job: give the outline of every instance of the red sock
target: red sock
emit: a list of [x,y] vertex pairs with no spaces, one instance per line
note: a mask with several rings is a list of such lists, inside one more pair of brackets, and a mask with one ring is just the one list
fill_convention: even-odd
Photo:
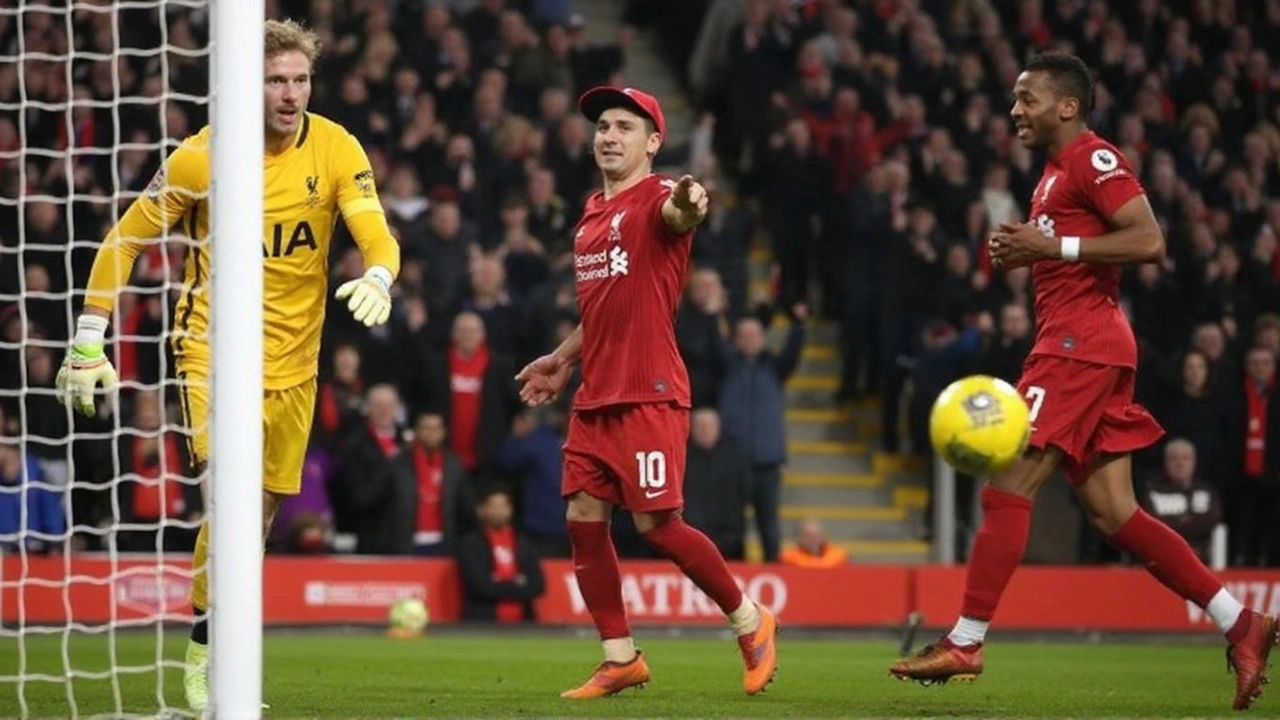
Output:
[[1154,577],[1173,592],[1203,608],[1223,586],[1221,582],[1199,559],[1183,537],[1139,508],[1121,527],[1111,539],[1115,545],[1139,558]]
[[575,573],[581,595],[602,640],[627,637],[631,635],[621,593],[620,567],[610,533],[610,525],[606,522],[590,522],[568,521],[568,530],[572,548]]
[[676,516],[644,534],[645,541],[663,556],[671,560],[728,616],[742,604],[743,593],[732,576],[719,550],[702,532],[686,524],[681,517]]
[[1029,498],[997,489],[988,485],[982,489],[981,500],[984,515],[982,526],[976,536],[969,561],[961,616],[975,620],[991,621],[1004,590],[1024,555],[1028,540],[1032,502]]

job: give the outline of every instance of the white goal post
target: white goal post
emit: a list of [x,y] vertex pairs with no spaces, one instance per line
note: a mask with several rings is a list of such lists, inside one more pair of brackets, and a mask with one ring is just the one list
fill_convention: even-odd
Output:
[[[186,712],[182,688],[183,650],[194,619],[187,596],[192,575],[189,551],[171,548],[172,532],[192,541],[203,517],[191,510],[204,481],[203,519],[210,522],[210,716],[257,719],[262,713],[262,300],[263,108],[262,75],[264,0],[0,0],[0,511],[15,510],[16,525],[0,517],[0,717],[179,716]],[[210,463],[203,479],[185,471],[189,433],[175,399],[182,392],[166,347],[174,324],[173,304],[182,290],[181,257],[198,246],[181,222],[165,237],[150,240],[112,316],[107,353],[123,374],[118,394],[100,396],[98,418],[81,419],[56,403],[53,380],[82,306],[89,262],[107,230],[147,185],[149,171],[207,120],[213,127],[209,228],[211,272],[206,284],[211,306]]]
[[212,67],[213,138],[210,237],[218,240],[212,256],[212,393],[211,444],[212,524],[210,604],[211,624],[211,708],[218,718],[258,718],[261,713],[262,648],[262,547],[259,530],[262,524],[263,292],[262,252],[264,115],[263,66],[265,9],[263,0],[213,0]]

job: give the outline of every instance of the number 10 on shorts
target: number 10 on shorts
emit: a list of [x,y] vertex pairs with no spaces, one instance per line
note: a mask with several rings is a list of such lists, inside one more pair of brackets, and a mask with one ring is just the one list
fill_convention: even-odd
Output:
[[667,478],[665,454],[661,451],[640,451],[635,453],[638,469],[639,484],[642,489],[650,489],[659,490],[659,492],[646,493],[650,498],[662,493],[662,489],[666,487]]

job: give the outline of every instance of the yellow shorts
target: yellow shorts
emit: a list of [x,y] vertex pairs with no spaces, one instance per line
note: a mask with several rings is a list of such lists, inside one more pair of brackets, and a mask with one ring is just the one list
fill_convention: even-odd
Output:
[[[263,488],[270,492],[283,495],[296,495],[300,492],[301,476],[312,423],[316,393],[316,380],[313,378],[290,388],[264,391],[263,418]],[[195,462],[206,462],[209,455],[208,427],[210,386],[207,377],[179,371],[182,410],[190,436],[190,451]]]

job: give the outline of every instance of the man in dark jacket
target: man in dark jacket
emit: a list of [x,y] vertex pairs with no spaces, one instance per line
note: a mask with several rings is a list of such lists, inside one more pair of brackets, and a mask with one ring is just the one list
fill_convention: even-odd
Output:
[[511,499],[506,490],[494,487],[485,492],[477,510],[480,521],[480,528],[466,535],[460,543],[457,560],[464,593],[462,616],[464,620],[515,623],[534,620],[533,601],[545,592],[545,580],[538,555],[531,545],[511,524],[513,509]]
[[1195,445],[1183,438],[1174,438],[1165,445],[1163,472],[1146,484],[1145,490],[1139,497],[1141,504],[1152,514],[1185,538],[1203,562],[1210,562],[1210,542],[1214,528],[1222,520],[1222,506],[1217,488],[1197,478],[1197,457]]
[[689,373],[693,408],[715,407],[723,368],[721,348],[724,342],[721,325],[725,320],[723,308],[725,293],[715,270],[703,268],[694,272],[684,297],[677,311],[676,322],[677,345]]
[[767,348],[763,325],[754,318],[743,319],[737,323],[734,348],[725,348],[725,374],[720,393],[720,407],[724,436],[746,450],[753,468],[753,503],[766,561],[773,562],[778,559],[780,536],[779,526],[780,469],[786,458],[786,440],[784,428],[785,382],[797,367],[804,342],[804,323],[808,316],[807,306],[798,303],[792,310],[792,323],[784,350],[778,356]]
[[428,355],[420,384],[414,391],[414,407],[440,414],[447,422],[452,446],[473,478],[486,476],[499,447],[509,431],[512,418],[520,405],[514,378],[516,370],[510,358],[494,351],[487,344],[484,324],[479,315],[465,310],[455,318],[450,341],[445,353]]
[[571,551],[565,518],[564,501],[560,493],[563,460],[561,448],[565,441],[563,416],[553,410],[551,416],[541,420],[534,408],[522,408],[513,422],[512,433],[500,447],[495,467],[517,485],[522,517],[521,528],[542,557],[570,557]]
[[413,512],[414,477],[401,470],[406,447],[399,422],[402,407],[398,392],[392,385],[380,384],[371,387],[366,396],[366,422],[354,427],[341,452],[340,469],[330,480],[330,495],[335,513],[335,525],[338,532],[356,534],[358,553],[365,554],[405,554],[411,551]]
[[691,418],[691,434],[686,463],[684,486],[685,499],[684,516],[688,523],[701,530],[713,541],[727,560],[744,560],[745,508],[752,500],[753,477],[750,461],[742,449],[721,437],[721,421],[717,411],[709,407],[693,411]]
[[456,454],[445,445],[447,438],[444,419],[437,413],[423,413],[416,419],[413,441],[396,462],[396,470],[411,479],[413,516],[412,543],[415,554],[423,556],[451,555],[455,551],[462,532],[474,525],[475,494],[472,483]]

